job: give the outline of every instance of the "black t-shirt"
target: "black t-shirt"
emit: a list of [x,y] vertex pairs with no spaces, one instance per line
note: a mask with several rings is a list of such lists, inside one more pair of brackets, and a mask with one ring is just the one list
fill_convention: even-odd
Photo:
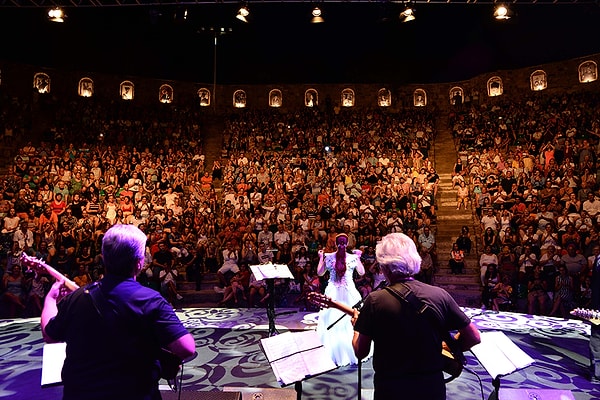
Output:
[[[386,290],[379,290],[371,293],[365,301],[354,329],[372,339],[374,344],[373,360],[375,395],[375,399],[411,399],[418,398],[435,400],[445,398],[445,387],[443,379],[442,335],[439,329],[450,331],[462,329],[471,322],[454,300],[445,290],[414,280],[406,283],[414,294],[432,308],[440,322],[437,329],[426,314],[419,314],[407,303],[399,300]],[[397,289],[399,284],[392,285]]]
[[160,372],[157,361],[159,349],[188,333],[173,311],[172,307],[155,291],[141,285],[132,279],[122,279],[109,275],[102,280],[101,287],[105,306],[98,306],[99,313],[94,306],[91,296],[81,288],[58,303],[58,314],[47,324],[46,331],[52,339],[67,342],[66,357],[62,372],[64,387],[64,400],[102,400],[109,399],[148,400],[160,398],[158,391],[158,381]]

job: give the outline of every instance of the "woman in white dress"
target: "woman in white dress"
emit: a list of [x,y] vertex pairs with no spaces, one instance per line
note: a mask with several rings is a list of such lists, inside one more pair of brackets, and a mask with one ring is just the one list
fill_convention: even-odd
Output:
[[[348,243],[348,237],[344,234],[338,234],[335,241],[338,250],[333,253],[325,253],[320,249],[319,254],[319,263],[316,271],[320,277],[329,271],[329,280],[324,294],[329,298],[350,307],[356,305],[362,298],[354,283],[353,274],[355,269],[360,276],[364,274],[365,270],[360,258],[361,253],[358,249],[352,253],[345,251]],[[359,363],[352,347],[352,341],[354,330],[349,316],[345,316],[330,329],[328,327],[345,314],[334,308],[327,308],[320,311],[318,318],[317,331],[324,346],[330,353],[335,365],[342,366]]]

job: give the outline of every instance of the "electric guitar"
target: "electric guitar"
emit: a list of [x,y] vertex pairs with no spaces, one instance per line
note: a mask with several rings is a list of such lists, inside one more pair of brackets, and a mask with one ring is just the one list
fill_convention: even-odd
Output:
[[[58,281],[63,281],[66,288],[71,292],[80,289],[78,285],[55,269],[44,262],[32,256],[29,256],[22,251],[20,258],[22,267],[26,267],[28,271],[33,271],[37,273],[47,273]],[[158,360],[160,364],[161,372],[161,378],[168,380],[174,380],[177,376],[182,360],[167,349],[161,348],[158,355]]]
[[[443,370],[447,376],[445,376],[445,384],[455,379],[461,374],[466,361],[462,352],[458,347],[457,341],[453,339],[454,343],[447,344],[446,341],[442,342],[442,354],[444,358],[444,365]],[[343,312],[352,317],[354,314],[354,309],[344,304],[335,301],[321,293],[317,292],[312,292],[307,295],[307,300],[311,303],[322,308],[334,308]]]
[[570,312],[570,314],[581,319],[588,321],[594,325],[600,325],[600,311],[596,310],[580,308],[576,308]]

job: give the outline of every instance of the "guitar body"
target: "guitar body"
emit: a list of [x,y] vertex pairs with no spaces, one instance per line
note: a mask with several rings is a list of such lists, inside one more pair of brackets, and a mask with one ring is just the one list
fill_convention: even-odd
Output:
[[[443,342],[442,356],[444,357],[444,365],[443,370],[446,375],[445,380],[445,384],[460,376],[464,367],[466,360],[461,350],[460,350],[458,342],[448,334],[448,339]],[[351,316],[354,316],[354,310],[344,304],[335,301],[321,293],[316,292],[312,292],[307,295],[307,300],[311,303],[322,308],[335,308]]]

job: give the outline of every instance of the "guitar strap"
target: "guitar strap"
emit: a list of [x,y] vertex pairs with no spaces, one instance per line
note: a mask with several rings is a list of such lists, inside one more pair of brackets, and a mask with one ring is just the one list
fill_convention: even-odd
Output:
[[434,328],[439,332],[443,340],[451,349],[454,357],[456,357],[464,365],[466,361],[462,352],[455,348],[454,347],[455,340],[447,330],[443,329],[441,322],[436,315],[433,309],[427,305],[424,301],[415,295],[407,284],[401,281],[399,290],[390,286],[384,287],[388,292],[395,297],[398,301],[408,303],[417,314],[426,316],[429,320]]
[[[111,324],[115,324],[122,325],[124,321],[128,329],[142,329],[141,327],[137,327],[125,320],[119,315],[126,315],[123,310],[120,310],[118,305],[110,305],[101,288],[101,282],[94,282],[84,287],[84,293],[90,296],[93,305],[100,317],[106,320]],[[158,359],[161,370],[161,374],[170,376],[165,379],[174,379],[178,371],[178,365],[182,362],[176,356],[172,355],[166,350],[162,350],[152,356]],[[163,370],[168,368],[169,371]]]

